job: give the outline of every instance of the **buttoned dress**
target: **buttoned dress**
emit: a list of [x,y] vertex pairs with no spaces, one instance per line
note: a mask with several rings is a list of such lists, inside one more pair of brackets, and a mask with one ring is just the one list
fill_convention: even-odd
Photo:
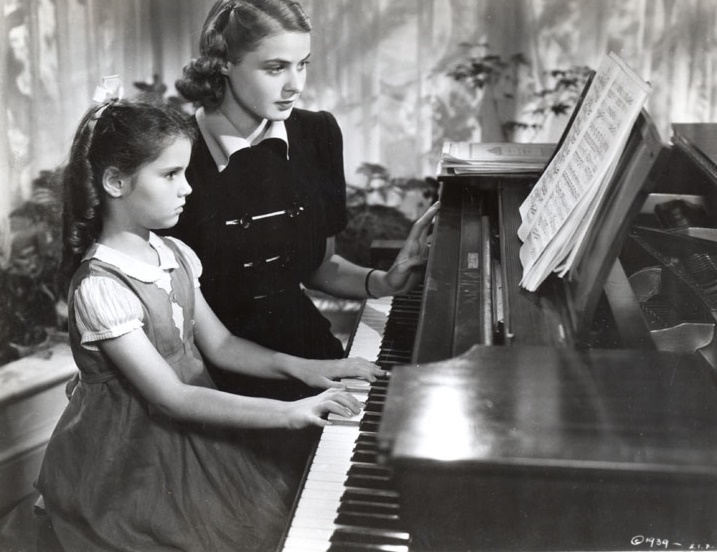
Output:
[[[294,109],[286,122],[262,123],[253,137],[242,139],[222,113],[198,111],[196,117],[199,133],[187,172],[187,178],[193,189],[177,226],[169,232],[185,241],[197,253],[203,265],[202,288],[208,303],[231,332],[275,350],[306,358],[321,359],[339,358],[344,355],[341,343],[332,333],[330,324],[307,295],[303,285],[324,260],[326,239],[342,231],[347,222],[342,134],[335,119],[330,113]],[[317,392],[299,383],[287,384],[264,381],[237,380],[230,375],[213,371],[218,386],[240,392],[286,399],[298,398]]]

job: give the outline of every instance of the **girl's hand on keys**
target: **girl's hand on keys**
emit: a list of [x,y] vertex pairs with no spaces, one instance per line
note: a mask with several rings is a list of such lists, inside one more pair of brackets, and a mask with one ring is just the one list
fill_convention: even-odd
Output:
[[312,426],[325,427],[329,422],[322,416],[331,413],[347,417],[359,414],[363,406],[353,395],[345,391],[337,389],[327,389],[318,395],[295,401],[286,403],[287,426],[292,429],[297,429]]
[[364,380],[368,382],[375,382],[377,378],[384,377],[387,373],[375,364],[358,357],[330,360],[307,360],[308,366],[304,366],[296,376],[300,380],[312,387],[325,389],[330,388],[344,388],[343,384],[338,381],[342,378],[354,378]]

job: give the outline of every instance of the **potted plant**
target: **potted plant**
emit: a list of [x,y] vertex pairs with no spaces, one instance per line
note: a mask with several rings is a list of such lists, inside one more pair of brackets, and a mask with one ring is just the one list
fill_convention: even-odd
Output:
[[0,365],[49,347],[56,338],[63,339],[66,331],[66,306],[59,274],[61,258],[61,168],[54,171],[42,171],[34,181],[32,198],[10,213],[9,235],[5,239],[6,247],[0,262]]
[[517,53],[507,58],[491,53],[487,44],[474,44],[466,43],[461,45],[463,50],[459,58],[447,71],[447,76],[464,86],[472,96],[473,108],[478,113],[478,107],[487,103],[498,121],[503,142],[516,141],[517,137],[532,138],[542,129],[550,116],[570,116],[592,71],[589,67],[577,65],[566,68],[547,69],[537,78],[525,54]]
[[337,252],[352,262],[365,266],[373,265],[375,259],[371,259],[371,244],[377,240],[405,240],[414,222],[437,198],[438,184],[434,178],[402,178],[392,177],[387,168],[379,164],[364,163],[355,171],[366,179],[363,185],[347,185],[348,223],[347,228],[337,236]]

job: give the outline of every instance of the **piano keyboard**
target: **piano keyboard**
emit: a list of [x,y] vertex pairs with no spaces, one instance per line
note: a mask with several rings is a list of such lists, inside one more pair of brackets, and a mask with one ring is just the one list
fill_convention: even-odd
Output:
[[[399,516],[399,495],[392,487],[388,469],[377,463],[376,435],[389,379],[383,379],[372,384],[359,380],[347,379],[343,382],[366,406],[358,416],[351,418],[329,415],[330,424],[324,428],[297,504],[281,552],[343,552],[379,550],[386,552],[407,552],[411,536],[401,527]],[[347,356],[373,360],[387,371],[394,365],[409,363],[421,300],[420,290],[403,296],[367,300]]]

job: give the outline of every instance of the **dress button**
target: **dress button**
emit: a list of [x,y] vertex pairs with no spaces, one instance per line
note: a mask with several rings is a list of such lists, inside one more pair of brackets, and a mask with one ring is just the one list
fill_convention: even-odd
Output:
[[293,218],[299,215],[301,209],[298,203],[296,202],[292,202],[291,204],[286,210],[287,215],[291,218]]

